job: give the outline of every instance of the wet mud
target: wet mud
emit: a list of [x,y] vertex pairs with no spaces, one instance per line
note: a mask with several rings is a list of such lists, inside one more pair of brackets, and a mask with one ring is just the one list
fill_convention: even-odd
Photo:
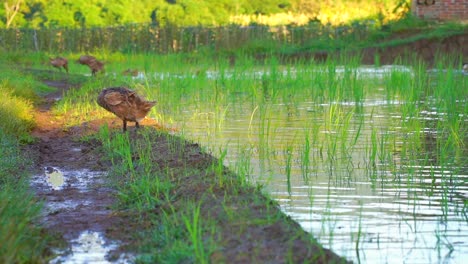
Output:
[[[76,263],[103,261],[107,251],[117,249],[121,241],[112,241],[106,238],[106,233],[114,226],[122,225],[123,218],[113,213],[112,207],[115,203],[115,191],[107,185],[105,180],[107,165],[101,163],[94,150],[99,145],[80,141],[81,136],[96,132],[100,124],[108,122],[110,126],[115,126],[117,122],[109,120],[103,120],[93,123],[85,123],[78,127],[66,128],[60,119],[55,117],[49,110],[67,89],[76,88],[63,81],[45,81],[47,85],[58,88],[57,92],[47,95],[37,108],[35,114],[36,126],[31,134],[37,139],[36,143],[28,146],[26,150],[34,160],[34,170],[31,182],[31,186],[38,198],[44,202],[43,218],[40,223],[52,233],[58,234],[70,245],[67,250],[61,249],[60,257],[56,259],[57,263],[70,261]],[[89,243],[93,243],[102,247],[89,247]]]

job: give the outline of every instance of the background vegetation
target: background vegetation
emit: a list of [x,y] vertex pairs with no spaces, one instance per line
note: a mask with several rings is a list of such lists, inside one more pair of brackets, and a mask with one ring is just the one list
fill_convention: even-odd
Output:
[[341,25],[365,19],[383,23],[399,18],[409,10],[410,0],[370,0],[366,1],[358,0],[318,0],[314,1],[306,0],[165,0],[141,0],[137,1],[127,0],[5,0],[4,5],[0,6],[0,28],[23,27],[33,28],[76,27],[113,26],[134,23],[150,23],[162,26],[170,25],[183,26],[221,26],[231,24],[238,24],[242,25],[255,24],[277,25],[286,24],[304,25],[312,21],[319,21],[323,24]]

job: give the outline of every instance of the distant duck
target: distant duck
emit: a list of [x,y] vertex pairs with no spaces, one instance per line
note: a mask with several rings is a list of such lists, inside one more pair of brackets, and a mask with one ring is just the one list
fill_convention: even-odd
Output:
[[123,131],[126,131],[128,121],[136,123],[135,127],[139,128],[139,122],[148,114],[151,109],[156,103],[155,101],[148,101],[141,97],[134,91],[124,87],[113,87],[102,90],[99,95],[97,101],[98,104],[105,109],[113,113],[118,117],[123,120]]
[[91,70],[92,75],[95,76],[97,72],[102,71],[104,71],[104,62],[97,60],[94,56],[88,55],[81,55],[77,62],[80,64],[85,65],[87,65]]
[[53,67],[57,68],[61,71],[62,66],[68,74],[68,60],[62,57],[56,57],[55,59],[51,58],[49,58],[50,63]]
[[463,63],[463,71],[466,73],[468,73],[468,63]]
[[84,65],[88,65],[89,62],[97,59],[93,56],[89,55],[82,55],[82,57],[81,55],[77,61],[80,64]]

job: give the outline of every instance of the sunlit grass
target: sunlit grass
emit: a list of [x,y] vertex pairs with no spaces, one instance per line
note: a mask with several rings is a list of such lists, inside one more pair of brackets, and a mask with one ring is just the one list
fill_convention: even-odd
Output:
[[32,111],[33,109],[30,101],[21,98],[13,95],[5,86],[0,86],[0,91],[3,95],[3,100],[0,101],[0,130],[10,135],[17,135],[19,139],[24,140],[28,140],[30,131],[34,125],[34,119]]

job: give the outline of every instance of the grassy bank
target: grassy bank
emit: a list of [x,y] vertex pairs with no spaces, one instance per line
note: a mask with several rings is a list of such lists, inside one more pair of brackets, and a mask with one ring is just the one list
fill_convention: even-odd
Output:
[[38,94],[48,90],[39,84],[31,77],[2,66],[2,77],[0,81],[0,91],[2,98],[0,105],[0,151],[1,155],[0,164],[0,242],[0,263],[38,263],[46,261],[48,253],[48,247],[51,242],[50,238],[37,223],[40,217],[41,205],[29,191],[29,174],[28,169],[31,165],[29,157],[21,149],[22,144],[33,140],[29,133],[34,123],[33,112],[33,103],[38,100]]
[[[118,212],[126,212],[124,216],[132,219],[138,230],[134,238],[138,243],[130,246],[131,250],[137,253],[137,263],[158,263],[162,262],[177,263],[185,262],[194,263],[267,263],[273,261],[284,263],[324,262],[331,263],[346,262],[322,247],[296,223],[283,214],[277,204],[267,197],[258,189],[248,184],[244,175],[235,175],[222,165],[223,160],[218,160],[205,153],[198,145],[180,139],[165,132],[146,129],[137,133],[123,134],[119,131],[109,131],[107,127],[102,127],[97,136],[93,138],[103,144],[103,153],[111,164],[113,169],[110,174],[119,194]],[[115,229],[122,230],[122,226]]]

